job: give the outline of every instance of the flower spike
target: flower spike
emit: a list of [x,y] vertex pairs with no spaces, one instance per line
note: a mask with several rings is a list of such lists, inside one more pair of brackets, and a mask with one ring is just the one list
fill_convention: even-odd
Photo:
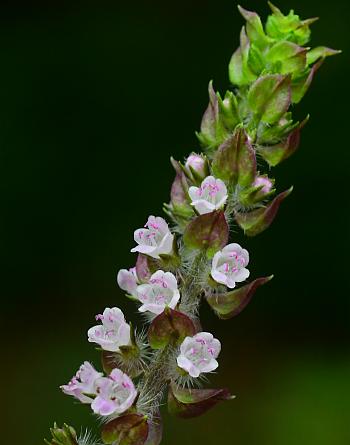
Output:
[[[104,374],[85,361],[67,385],[60,386],[63,392],[90,406],[94,414],[103,419],[101,438],[106,445],[160,445],[163,432],[160,409],[167,397],[169,413],[184,419],[200,416],[220,402],[233,399],[228,389],[210,389],[201,387],[211,373],[218,369],[222,343],[203,327],[200,317],[200,305],[204,299],[220,319],[227,320],[239,315],[252,299],[257,289],[271,280],[273,276],[253,277],[248,251],[238,243],[237,231],[249,237],[258,235],[269,227],[276,217],[280,206],[293,188],[281,192],[270,170],[290,157],[299,147],[301,130],[309,119],[298,121],[293,118],[294,109],[307,92],[315,75],[326,58],[340,52],[324,46],[309,47],[310,26],[316,19],[301,19],[292,9],[287,15],[269,1],[271,12],[265,23],[256,12],[237,6],[245,22],[240,32],[238,46],[231,58],[228,71],[231,88],[222,94],[214,90],[213,82],[209,82],[209,103],[204,113],[197,136],[203,152],[197,147],[182,160],[170,159],[176,173],[170,191],[170,202],[164,205],[164,211],[169,217],[170,225],[160,216],[149,216],[145,225],[134,232],[135,245],[130,251],[137,253],[135,268],[118,270],[117,283],[136,307],[135,312],[144,318],[143,329],[133,329],[118,307],[108,307],[96,317],[97,324],[88,330],[88,341],[98,345],[101,351]],[[88,445],[68,425],[59,428],[55,425],[49,445]]]

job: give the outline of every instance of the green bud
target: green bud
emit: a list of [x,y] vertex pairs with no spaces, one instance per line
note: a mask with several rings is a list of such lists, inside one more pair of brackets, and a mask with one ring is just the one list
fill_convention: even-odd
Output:
[[55,423],[53,428],[50,429],[52,437],[53,438],[49,441],[45,440],[46,444],[51,445],[78,445],[77,435],[73,427],[70,426],[66,424],[64,424],[62,428],[57,427],[57,424]]
[[193,321],[186,315],[180,312],[167,307],[166,309],[153,320],[149,328],[148,335],[149,344],[154,349],[161,349],[170,344],[175,344],[173,345],[181,344],[186,336],[193,336],[196,330]]
[[271,280],[274,276],[272,276],[259,278],[237,289],[223,294],[214,294],[206,297],[207,301],[218,316],[222,319],[229,319],[239,314],[249,303],[257,288]]
[[244,231],[247,236],[254,236],[260,233],[269,227],[276,215],[278,211],[279,207],[281,203],[292,191],[294,187],[290,187],[289,189],[281,193],[275,197],[273,201],[266,206],[260,208],[251,212],[243,213],[236,212],[235,217],[237,223]]
[[266,123],[272,124],[279,120],[287,111],[291,102],[291,81],[290,76],[286,76],[275,74],[262,76],[252,85],[248,93],[248,103],[255,116],[256,119]]
[[286,17],[276,6],[269,2],[268,3],[273,13],[273,14],[268,17],[266,25],[266,32],[269,37],[278,40],[287,40],[303,46],[309,41],[311,33],[309,26],[318,19],[314,18],[306,20],[300,20],[299,16],[295,14],[292,9]]
[[205,251],[208,257],[212,257],[215,253],[226,245],[228,241],[229,232],[229,228],[223,211],[220,210],[209,213],[200,215],[191,221],[186,228],[184,234],[183,239],[185,246],[191,249],[196,249]]
[[236,98],[232,92],[227,92],[223,100],[218,93],[215,92],[211,81],[209,84],[209,104],[203,116],[201,124],[201,132],[196,134],[203,147],[210,151],[218,146],[233,130],[240,121]]
[[173,384],[169,387],[168,398],[168,407],[169,413],[178,417],[186,419],[196,417],[201,415],[208,411],[211,408],[221,401],[231,400],[235,397],[230,394],[229,389],[189,389],[181,388]]
[[132,445],[145,445],[149,433],[149,429],[147,421],[147,417],[139,414],[126,414],[107,423],[103,426],[101,435],[102,439],[105,444]]
[[229,182],[234,185],[238,184],[244,186],[251,184],[255,177],[256,173],[256,161],[255,152],[250,142],[247,134],[244,129],[245,128],[240,127],[235,130],[232,136],[221,145],[215,153],[212,165],[212,169],[215,176]]

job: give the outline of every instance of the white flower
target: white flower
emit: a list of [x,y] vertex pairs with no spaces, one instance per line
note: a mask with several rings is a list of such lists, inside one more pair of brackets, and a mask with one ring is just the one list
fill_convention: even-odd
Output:
[[76,398],[83,403],[90,403],[94,400],[86,394],[95,394],[96,387],[95,384],[96,380],[102,377],[104,375],[101,373],[96,371],[92,365],[89,362],[85,361],[80,367],[76,374],[67,385],[63,385],[60,387],[65,394],[70,395]]
[[136,271],[136,267],[133,267],[128,270],[126,269],[120,269],[117,275],[117,280],[119,287],[123,290],[127,292],[131,295],[135,295],[137,286],[139,283]]
[[241,282],[247,279],[250,273],[248,269],[244,268],[249,264],[249,255],[247,250],[242,248],[239,244],[233,243],[226,246],[220,251],[215,254],[212,261],[211,277],[217,282],[225,285],[230,288],[234,288],[237,282]]
[[203,181],[200,187],[191,186],[188,192],[190,197],[192,201],[191,205],[193,205],[199,214],[204,214],[209,213],[215,210],[222,208],[226,202],[228,196],[226,187],[223,181],[212,176],[207,176]]
[[138,310],[141,312],[149,311],[157,315],[163,312],[166,306],[170,307],[171,309],[175,308],[180,298],[180,294],[177,285],[177,281],[175,277],[172,273],[159,270],[150,277],[149,283],[140,285],[137,288],[137,298],[143,303]]
[[103,313],[96,316],[96,320],[101,320],[102,324],[93,327],[88,330],[88,341],[99,344],[104,350],[114,352],[119,352],[119,346],[122,346],[130,344],[130,326],[126,323],[125,318],[122,312],[119,308],[113,307],[115,308],[106,308]]
[[214,338],[211,333],[201,332],[191,337],[186,337],[180,347],[180,354],[177,358],[177,363],[179,367],[187,371],[191,377],[197,378],[202,373],[207,373],[215,370],[218,366],[217,358],[221,349],[221,345],[219,340]]
[[131,250],[131,252],[139,252],[150,256],[159,260],[159,254],[170,254],[172,250],[174,235],[172,235],[165,220],[163,218],[159,217],[150,216],[144,228],[138,229],[134,232],[134,239],[138,245]]
[[137,392],[131,379],[119,369],[113,369],[109,376],[110,377],[101,377],[96,382],[96,397],[91,404],[91,407],[95,413],[103,416],[107,416],[113,414],[121,414],[131,407],[137,395]]

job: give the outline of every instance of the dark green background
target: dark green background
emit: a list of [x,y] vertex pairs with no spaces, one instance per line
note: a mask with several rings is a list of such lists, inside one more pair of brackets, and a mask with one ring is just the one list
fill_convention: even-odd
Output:
[[[53,422],[67,421],[77,427],[96,425],[89,409],[62,395],[57,387],[68,380],[85,358],[99,366],[98,354],[86,340],[86,331],[94,322],[94,316],[106,306],[119,305],[133,321],[139,320],[136,309],[115,285],[116,270],[132,266],[135,258],[129,251],[133,244],[132,231],[143,224],[149,214],[161,215],[161,203],[168,200],[173,171],[168,161],[171,154],[180,159],[199,146],[194,135],[207,102],[207,84],[210,78],[221,92],[228,88],[227,63],[236,46],[243,21],[231,0],[181,0],[137,2],[84,2],[10,3],[0,9],[0,146],[2,311],[3,346],[1,403],[2,415],[1,443],[39,445]],[[302,103],[294,110],[300,118],[310,112],[311,120],[303,132],[300,151],[274,171],[280,191],[294,183],[295,188],[270,230],[256,238],[245,240],[237,233],[235,239],[250,249],[252,277],[274,273],[275,279],[259,291],[250,306],[238,318],[220,323],[205,304],[202,309],[204,328],[216,333],[223,343],[219,372],[212,379],[214,385],[228,385],[238,398],[191,422],[166,417],[164,445],[217,444],[257,445],[346,445],[350,443],[349,273],[349,130],[348,93],[349,7],[346,1],[321,2],[315,1],[294,2],[281,0],[279,4],[285,11],[294,6],[303,18],[318,15],[322,19],[313,26],[313,45],[325,44],[343,50],[343,54],[326,61]],[[268,9],[265,2],[249,0],[242,5],[266,16]]]

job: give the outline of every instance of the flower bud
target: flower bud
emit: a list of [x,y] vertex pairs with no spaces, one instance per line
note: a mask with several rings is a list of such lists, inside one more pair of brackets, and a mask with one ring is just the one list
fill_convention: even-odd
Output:
[[62,428],[57,427],[57,424],[55,423],[53,428],[50,429],[52,437],[53,438],[49,441],[45,440],[46,444],[49,445],[78,445],[77,435],[73,427],[69,426],[65,423]]
[[208,152],[212,151],[221,144],[241,121],[236,98],[232,92],[226,92],[225,96],[223,100],[218,93],[215,92],[211,81],[209,84],[209,104],[203,116],[201,124],[201,131],[196,134],[201,144]]
[[209,174],[209,168],[207,159],[203,156],[195,153],[192,153],[187,159],[185,165],[186,172],[191,179],[192,179],[194,183],[202,182]]
[[138,284],[140,284],[139,281],[137,274],[136,267],[133,267],[128,270],[126,269],[122,269],[118,271],[117,277],[117,281],[118,285],[121,289],[125,291],[131,296],[135,295],[136,289]]
[[300,20],[299,16],[295,14],[293,10],[290,11],[288,15],[284,15],[279,9],[270,2],[268,2],[272,12],[268,17],[266,25],[266,32],[268,36],[274,39],[294,42],[300,45],[304,45],[309,41],[311,32],[309,28],[310,23],[311,24],[318,19],[314,18],[305,20]]
[[252,184],[252,186],[248,188],[241,191],[239,195],[239,202],[245,207],[249,207],[254,205],[268,198],[272,194],[274,193],[275,189],[273,189],[274,180],[270,179],[265,175],[257,176]]

